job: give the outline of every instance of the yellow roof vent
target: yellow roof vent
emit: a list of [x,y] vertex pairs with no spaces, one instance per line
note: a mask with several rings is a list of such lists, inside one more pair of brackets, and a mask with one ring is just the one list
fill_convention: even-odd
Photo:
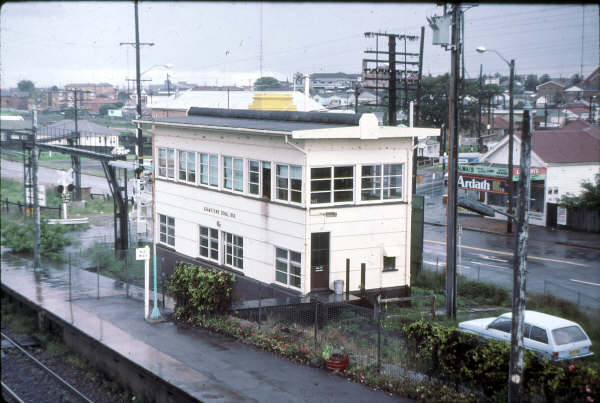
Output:
[[253,110],[271,110],[292,111],[296,111],[297,109],[293,102],[293,98],[291,93],[255,93],[253,98],[253,102],[248,107],[248,109]]

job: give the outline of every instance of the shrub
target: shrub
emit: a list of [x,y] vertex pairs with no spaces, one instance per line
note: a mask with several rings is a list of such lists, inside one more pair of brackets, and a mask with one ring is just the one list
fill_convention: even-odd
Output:
[[202,267],[183,263],[179,263],[169,281],[169,290],[171,294],[175,299],[176,303],[175,316],[180,320],[185,320],[197,316],[195,315],[218,312],[225,312],[230,305],[232,285],[235,279],[233,275],[222,271],[218,271]]
[[[72,241],[70,237],[66,234],[68,229],[65,225],[57,224],[52,225],[48,224],[47,220],[42,220],[40,228],[40,254],[44,257],[59,261],[62,257],[62,252],[65,246],[68,246]],[[12,248],[14,252],[21,253],[33,253],[34,229],[33,223],[29,222],[25,224],[21,224],[16,222],[8,222],[2,229],[2,244],[7,247]]]
[[[475,336],[463,333],[454,328],[445,327],[420,320],[407,325],[403,329],[407,337],[414,345],[413,356],[423,366],[422,370],[428,374],[436,376],[457,384],[461,384],[482,390],[488,397],[501,395],[506,393],[510,351],[509,343],[490,340],[481,342]],[[539,357],[528,350],[524,350],[524,380],[525,394],[529,395],[529,400],[537,400],[541,396],[547,401],[563,400],[574,401],[591,401],[599,398],[598,370],[578,364],[552,362]]]

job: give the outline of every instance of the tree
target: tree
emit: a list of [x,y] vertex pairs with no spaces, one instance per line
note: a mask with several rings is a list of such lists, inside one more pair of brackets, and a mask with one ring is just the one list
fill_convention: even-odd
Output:
[[20,92],[21,91],[26,92],[30,94],[31,95],[35,88],[35,86],[33,82],[29,80],[22,80],[18,82],[17,86]]
[[543,84],[551,80],[550,76],[548,74],[544,74],[540,77],[539,78],[539,84]]
[[261,77],[255,81],[254,86],[255,90],[261,91],[270,90],[277,90],[281,87],[279,82],[276,78],[272,77]]
[[127,92],[123,91],[119,91],[117,97],[117,99],[126,101],[127,100],[129,99],[129,94]]
[[536,87],[540,84],[539,83],[537,75],[533,74],[528,74],[525,80],[525,90],[530,91],[536,91]]
[[561,197],[560,203],[561,207],[576,208],[582,207],[600,211],[600,173],[595,175],[595,183],[588,181],[583,181],[581,185],[584,190],[579,196],[574,196],[568,193]]
[[570,79],[570,85],[576,85],[582,82],[583,80],[583,78],[578,74],[574,74]]

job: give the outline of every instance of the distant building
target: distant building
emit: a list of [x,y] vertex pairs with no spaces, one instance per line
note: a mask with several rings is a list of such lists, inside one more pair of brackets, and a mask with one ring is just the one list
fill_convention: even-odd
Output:
[[29,110],[29,93],[23,91],[13,90],[2,90],[0,93],[0,98],[1,108],[4,109],[24,110]]
[[[594,181],[596,174],[600,173],[600,128],[582,120],[577,120],[557,129],[540,130],[535,132],[531,156],[531,200],[530,223],[543,226],[556,224],[556,207],[561,197],[568,193],[578,196],[582,191],[581,182],[585,180]],[[463,172],[463,184],[473,184],[490,186],[484,190],[470,189],[471,197],[496,207],[505,208],[507,203],[507,183],[508,135],[481,158],[481,165],[470,172]],[[513,188],[518,180],[520,160],[520,131],[516,127],[514,140],[513,161]],[[497,213],[496,218],[506,219]]]
[[[114,130],[87,120],[78,120],[78,131],[80,135],[79,145],[82,147],[88,147],[97,150],[99,149],[105,152],[109,152],[114,148],[119,146],[119,133]],[[75,132],[75,125],[74,120],[67,119],[52,123],[46,126],[40,127],[37,132],[39,138],[47,138],[61,136]],[[67,139],[62,139],[49,142],[51,144],[67,145]]]
[[310,75],[309,83],[311,91],[319,92],[321,93],[343,91],[349,89],[354,89],[357,81],[361,74],[351,74],[340,72],[336,73],[314,73]]
[[64,86],[65,91],[70,91],[77,90],[82,91],[82,99],[103,98],[115,99],[117,94],[116,88],[112,85],[108,83],[72,83]]
[[556,104],[558,100],[566,86],[564,83],[557,81],[552,80],[542,84],[538,85],[536,88],[538,98],[541,97],[545,97],[549,101]]

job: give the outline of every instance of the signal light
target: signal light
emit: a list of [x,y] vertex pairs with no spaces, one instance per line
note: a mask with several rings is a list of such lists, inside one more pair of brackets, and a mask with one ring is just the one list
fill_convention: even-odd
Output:
[[64,190],[64,186],[62,185],[58,185],[57,188],[57,192],[60,194],[62,194]]
[[73,184],[69,184],[67,187],[67,191],[72,192],[74,190],[74,186]]

